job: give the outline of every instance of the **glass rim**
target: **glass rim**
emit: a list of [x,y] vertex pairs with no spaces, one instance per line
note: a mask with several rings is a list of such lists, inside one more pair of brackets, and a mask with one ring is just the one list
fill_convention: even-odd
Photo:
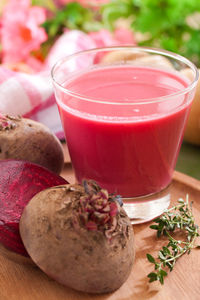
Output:
[[[173,52],[166,50],[157,48],[140,46],[132,46],[112,46],[108,47],[94,48],[86,50],[83,50],[61,58],[55,63],[51,70],[51,77],[54,84],[56,86],[65,93],[85,101],[101,104],[124,105],[137,105],[163,102],[170,98],[185,94],[191,91],[196,85],[198,81],[199,77],[199,72],[197,66],[188,59],[183,56]],[[56,69],[64,63],[72,59],[81,55],[86,54],[104,51],[113,51],[117,51],[124,50],[131,50],[161,55],[165,57],[171,58],[184,64],[192,70],[194,74],[194,78],[190,84],[186,87],[176,92],[163,96],[143,99],[139,100],[135,100],[128,102],[114,102],[103,99],[96,99],[91,97],[87,97],[79,93],[70,90],[64,87],[57,81],[55,77],[55,73]],[[113,64],[111,62],[110,66]]]

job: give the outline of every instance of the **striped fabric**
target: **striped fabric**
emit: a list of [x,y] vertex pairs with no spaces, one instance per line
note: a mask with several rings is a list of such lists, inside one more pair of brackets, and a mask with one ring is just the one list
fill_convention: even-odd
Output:
[[73,53],[90,48],[94,48],[96,46],[93,40],[89,36],[82,32],[78,31],[70,31],[63,34],[57,41],[52,48],[45,62],[44,71],[36,74],[30,74],[15,72],[0,66],[0,112],[7,114],[20,115],[27,117],[40,122],[46,125],[61,139],[64,137],[56,104],[50,76],[50,71],[55,62],[60,58]]

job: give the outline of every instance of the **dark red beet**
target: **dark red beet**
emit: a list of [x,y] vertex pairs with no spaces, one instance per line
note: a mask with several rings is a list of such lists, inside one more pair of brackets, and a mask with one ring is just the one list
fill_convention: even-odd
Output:
[[50,187],[68,183],[65,179],[57,175],[43,167],[26,161],[8,160],[0,161],[0,243],[1,243],[8,248],[20,254],[27,256],[28,255],[23,245],[19,232],[19,222],[24,208],[34,195],[43,190]]

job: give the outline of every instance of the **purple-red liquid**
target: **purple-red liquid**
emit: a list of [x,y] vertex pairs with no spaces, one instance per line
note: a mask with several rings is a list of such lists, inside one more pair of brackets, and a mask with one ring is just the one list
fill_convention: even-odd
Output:
[[189,83],[175,71],[165,71],[151,68],[128,66],[117,66],[92,69],[84,73],[77,74],[64,83],[65,88],[82,96],[82,98],[69,93],[62,92],[58,96],[58,105],[66,136],[68,146],[77,179],[81,182],[83,178],[93,179],[110,192],[120,194],[124,197],[142,196],[160,191],[170,183],[182,140],[183,133],[191,102],[186,95],[180,94],[169,96],[175,93],[182,91]]

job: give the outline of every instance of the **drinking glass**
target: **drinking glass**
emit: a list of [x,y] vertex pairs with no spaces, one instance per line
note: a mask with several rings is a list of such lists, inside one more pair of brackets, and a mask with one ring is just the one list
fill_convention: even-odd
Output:
[[[124,207],[133,223],[142,223],[157,217],[169,206],[171,194],[170,185],[177,158],[180,148],[186,123],[194,95],[198,77],[198,71],[194,64],[182,56],[163,50],[144,47],[135,47],[123,46],[88,50],[60,59],[52,69],[52,76],[56,99],[60,114],[72,163],[77,180],[80,184],[83,179],[91,179],[110,192],[119,195],[123,198]],[[186,76],[186,72],[190,72],[190,79]]]

